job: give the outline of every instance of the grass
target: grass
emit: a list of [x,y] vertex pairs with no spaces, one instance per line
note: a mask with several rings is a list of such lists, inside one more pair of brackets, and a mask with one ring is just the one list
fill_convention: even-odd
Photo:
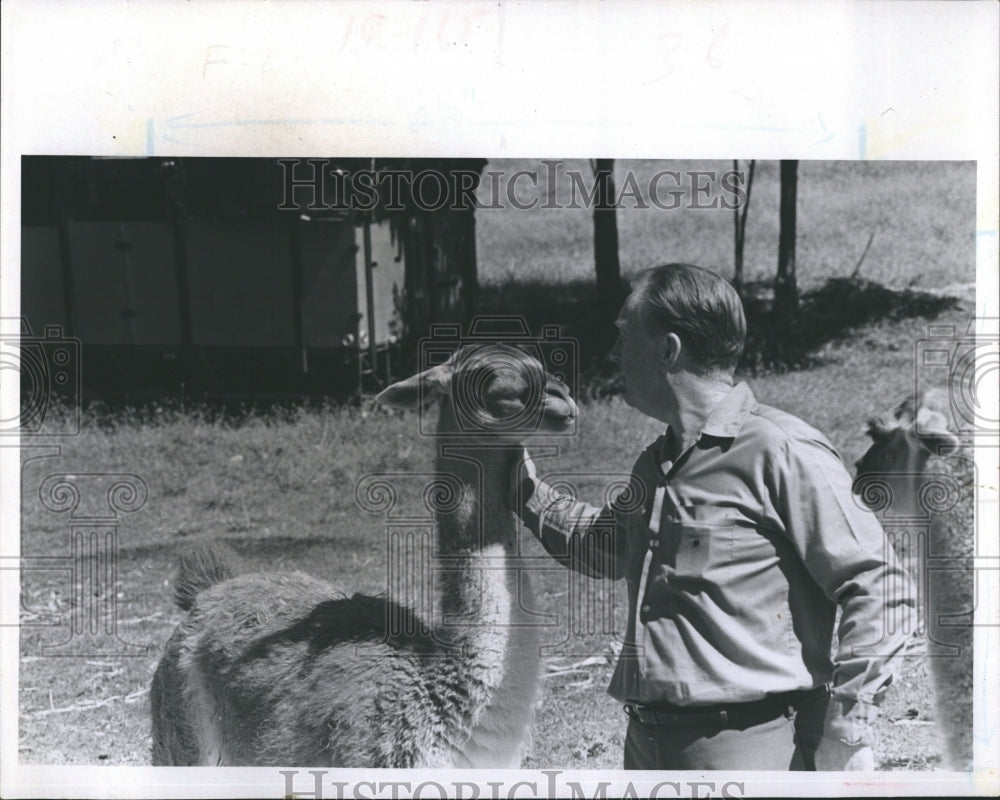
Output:
[[[972,282],[975,253],[975,162],[819,162],[801,161],[799,170],[796,268],[803,288],[812,288],[833,277],[850,277],[872,232],[875,236],[859,272],[860,276],[892,288],[943,287]],[[588,208],[540,208],[548,198],[545,170],[538,160],[493,160],[485,167],[512,176],[519,169],[540,173],[538,190],[531,191],[527,178],[516,181],[520,203],[538,199],[538,207],[530,210],[484,208],[477,213],[477,257],[481,282],[488,286],[514,282],[561,284],[593,279],[592,214]],[[668,206],[666,192],[677,184],[688,192],[679,209],[638,208],[627,197],[618,213],[621,266],[625,278],[645,267],[667,262],[692,262],[730,276],[733,268],[733,211],[695,208],[692,171],[721,173],[732,169],[732,161],[620,161],[616,162],[616,185],[620,194],[631,171],[647,203],[650,178],[664,168],[681,172],[681,181],[661,180],[659,197]],[[771,281],[777,264],[779,183],[777,161],[762,161],[757,164],[748,215],[745,256],[746,281]],[[556,175],[557,202],[568,204],[571,198],[570,171],[578,171],[587,188],[593,183],[588,162],[567,160]],[[492,188],[486,179],[478,190],[481,202],[490,203]],[[723,198],[718,187],[709,196]],[[704,193],[697,202],[707,204]]]
[[[771,287],[777,261],[779,187],[777,161],[757,164],[749,210],[745,249],[745,299],[749,336],[742,368],[755,371],[811,366],[825,343],[851,335],[857,325],[885,318],[932,317],[950,305],[952,296],[969,296],[974,282],[975,244],[975,164],[971,162],[800,162],[796,267],[803,308],[793,329],[776,329],[770,317]],[[550,187],[547,169],[538,160],[491,161],[487,168],[505,177],[485,178],[478,191],[481,203],[496,206],[493,195],[506,196],[505,178],[524,172],[539,175],[537,190],[523,177],[514,185],[521,206],[536,202],[535,209],[485,207],[477,213],[477,248],[483,313],[522,314],[534,332],[543,323],[560,325],[564,335],[578,341],[585,389],[601,396],[618,392],[613,366],[604,358],[616,337],[612,322],[595,301],[591,209],[570,207],[574,172],[587,188],[593,183],[588,161],[562,161]],[[620,193],[631,174],[648,207],[638,208],[635,198],[625,197],[617,213],[622,277],[626,280],[645,267],[668,262],[691,262],[732,276],[733,252],[733,212],[721,207],[726,195],[715,180],[690,176],[720,175],[732,169],[732,161],[617,161],[616,183]],[[652,177],[666,168],[677,172],[680,178],[660,181],[659,197],[675,185],[687,189],[677,209],[663,210],[647,202]],[[696,181],[709,186],[709,193],[694,194]],[[712,200],[719,200],[719,209],[695,208]]]
[[[386,534],[383,519],[358,509],[353,490],[361,476],[382,471],[413,473],[430,469],[431,446],[417,435],[413,416],[332,405],[251,410],[237,416],[210,409],[183,410],[167,405],[113,411],[95,406],[89,408],[79,435],[63,439],[57,459],[26,449],[22,475],[22,554],[54,557],[71,552],[68,515],[47,511],[38,501],[38,486],[51,473],[133,472],[146,482],[150,496],[142,509],[121,517],[116,599],[120,638],[149,648],[143,656],[48,657],[42,650],[67,638],[66,620],[75,602],[67,573],[27,570],[22,577],[20,700],[20,758],[28,764],[149,764],[148,684],[164,643],[181,616],[169,599],[176,550],[195,539],[224,538],[260,569],[301,569],[357,592],[385,591]],[[809,359],[794,371],[769,371],[749,362],[743,373],[760,399],[800,416],[826,433],[849,465],[866,449],[862,423],[914,387],[914,347],[930,320],[965,327],[975,310],[970,300],[940,300],[973,283],[974,165],[964,164],[823,164],[801,163],[799,267]],[[580,436],[565,442],[559,456],[543,462],[549,470],[576,474],[581,496],[597,500],[609,474],[627,472],[640,449],[660,431],[601,387],[613,382],[592,313],[590,214],[588,210],[479,211],[477,225],[484,310],[525,313],[532,325],[555,321],[577,340],[591,391],[583,392]],[[620,767],[625,723],[621,708],[605,695],[616,637],[624,628],[624,586],[593,583],[592,590],[612,592],[614,612],[564,644],[571,574],[559,567],[533,575],[539,609],[560,621],[544,634],[552,649],[526,767],[608,769]],[[623,273],[663,261],[693,261],[730,273],[732,212],[635,210],[619,212]],[[884,704],[877,758],[883,769],[930,769],[939,764],[942,747],[935,728],[927,664],[917,648],[907,660]],[[747,279],[768,279],[777,255],[777,177],[775,164],[759,164],[747,233]],[[863,282],[847,281],[872,230],[876,235],[860,272]],[[654,164],[617,162],[619,186],[627,168],[648,176]],[[400,494],[404,508],[420,502],[412,486]],[[729,169],[728,161],[679,166]],[[524,545],[530,554],[543,554],[530,536]]]

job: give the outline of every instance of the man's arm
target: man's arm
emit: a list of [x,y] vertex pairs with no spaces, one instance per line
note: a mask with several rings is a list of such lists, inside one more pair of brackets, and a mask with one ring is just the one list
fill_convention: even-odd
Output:
[[869,747],[874,741],[873,723],[878,714],[878,706],[897,669],[916,604],[914,585],[899,562],[875,515],[855,502],[851,492],[851,479],[835,450],[817,441],[791,441],[772,453],[771,464],[775,507],[779,517],[784,521],[787,535],[802,558],[806,568],[827,595],[841,606],[830,709],[825,734],[848,755],[852,748]]
[[628,537],[625,516],[635,510],[632,505],[626,506],[625,500],[635,500],[634,496],[625,498],[621,495],[605,507],[599,508],[580,501],[550,486],[539,478],[529,454],[525,449],[521,467],[513,477],[510,506],[546,549],[557,561],[590,577],[617,579],[624,577],[628,554]]

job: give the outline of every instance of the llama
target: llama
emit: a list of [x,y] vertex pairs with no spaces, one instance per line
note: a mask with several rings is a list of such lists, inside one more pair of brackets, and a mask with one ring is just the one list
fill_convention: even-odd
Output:
[[[578,410],[564,384],[545,372],[535,357],[505,345],[465,346],[444,363],[386,388],[376,399],[393,408],[414,408],[435,397],[440,403],[435,471],[458,487],[454,501],[436,508],[437,556],[445,566],[435,593],[436,612],[429,622],[390,598],[353,594],[305,574],[242,574],[233,557],[217,544],[205,545],[182,559],[174,599],[188,614],[170,638],[151,685],[154,765],[270,765],[389,768],[518,767],[531,723],[539,682],[538,627],[518,623],[520,607],[531,602],[527,576],[512,568],[517,551],[517,531],[506,501],[511,471],[520,462],[524,432],[563,433],[571,428]],[[401,622],[389,630],[389,617]]]
[[[951,769],[970,770],[972,765],[973,643],[972,612],[974,605],[974,474],[972,462],[958,456],[960,441],[948,427],[951,416],[947,395],[941,390],[929,390],[920,397],[907,399],[898,406],[893,417],[870,420],[868,432],[874,443],[857,463],[858,488],[864,501],[885,507],[890,499],[892,518],[909,518],[909,523],[899,519],[902,527],[916,520],[928,520],[927,562],[918,553],[900,554],[910,562],[911,572],[925,572],[926,623],[937,718],[946,741],[947,763]],[[885,518],[886,527],[891,530],[890,518]]]

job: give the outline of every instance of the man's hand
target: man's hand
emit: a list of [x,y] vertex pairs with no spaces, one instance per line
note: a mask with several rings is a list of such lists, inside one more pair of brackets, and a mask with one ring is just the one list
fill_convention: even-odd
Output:
[[873,771],[875,767],[874,753],[872,747],[865,744],[849,745],[830,735],[824,735],[817,749],[815,756],[816,771]]
[[850,714],[844,715],[842,703],[836,699],[831,699],[827,710],[822,738],[815,752],[815,766],[817,771],[873,771],[875,767],[875,760],[872,746],[875,736],[872,724],[878,713],[877,708],[870,704],[854,704]]
[[515,513],[518,513],[519,499],[519,489],[523,482],[521,475],[521,466],[523,463],[524,473],[529,481],[533,481],[537,479],[537,472],[534,464],[527,450],[523,448],[521,463],[516,464],[512,470],[509,480],[508,497],[508,508]]

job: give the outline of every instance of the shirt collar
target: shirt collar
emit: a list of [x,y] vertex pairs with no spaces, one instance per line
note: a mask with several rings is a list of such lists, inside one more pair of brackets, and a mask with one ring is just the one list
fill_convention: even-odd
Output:
[[701,427],[699,434],[711,436],[717,438],[726,438],[731,439],[737,436],[756,402],[753,392],[745,382],[739,382],[716,404]]
[[[709,414],[698,433],[698,441],[704,435],[719,439],[732,439],[737,436],[750,412],[757,403],[749,386],[744,382],[740,382],[730,389],[716,405]],[[662,474],[666,474],[666,465],[674,462],[667,457],[671,454],[676,458],[681,457],[680,453],[673,452],[669,446],[673,440],[669,424],[664,434],[659,440],[656,451],[657,457],[657,466]]]

